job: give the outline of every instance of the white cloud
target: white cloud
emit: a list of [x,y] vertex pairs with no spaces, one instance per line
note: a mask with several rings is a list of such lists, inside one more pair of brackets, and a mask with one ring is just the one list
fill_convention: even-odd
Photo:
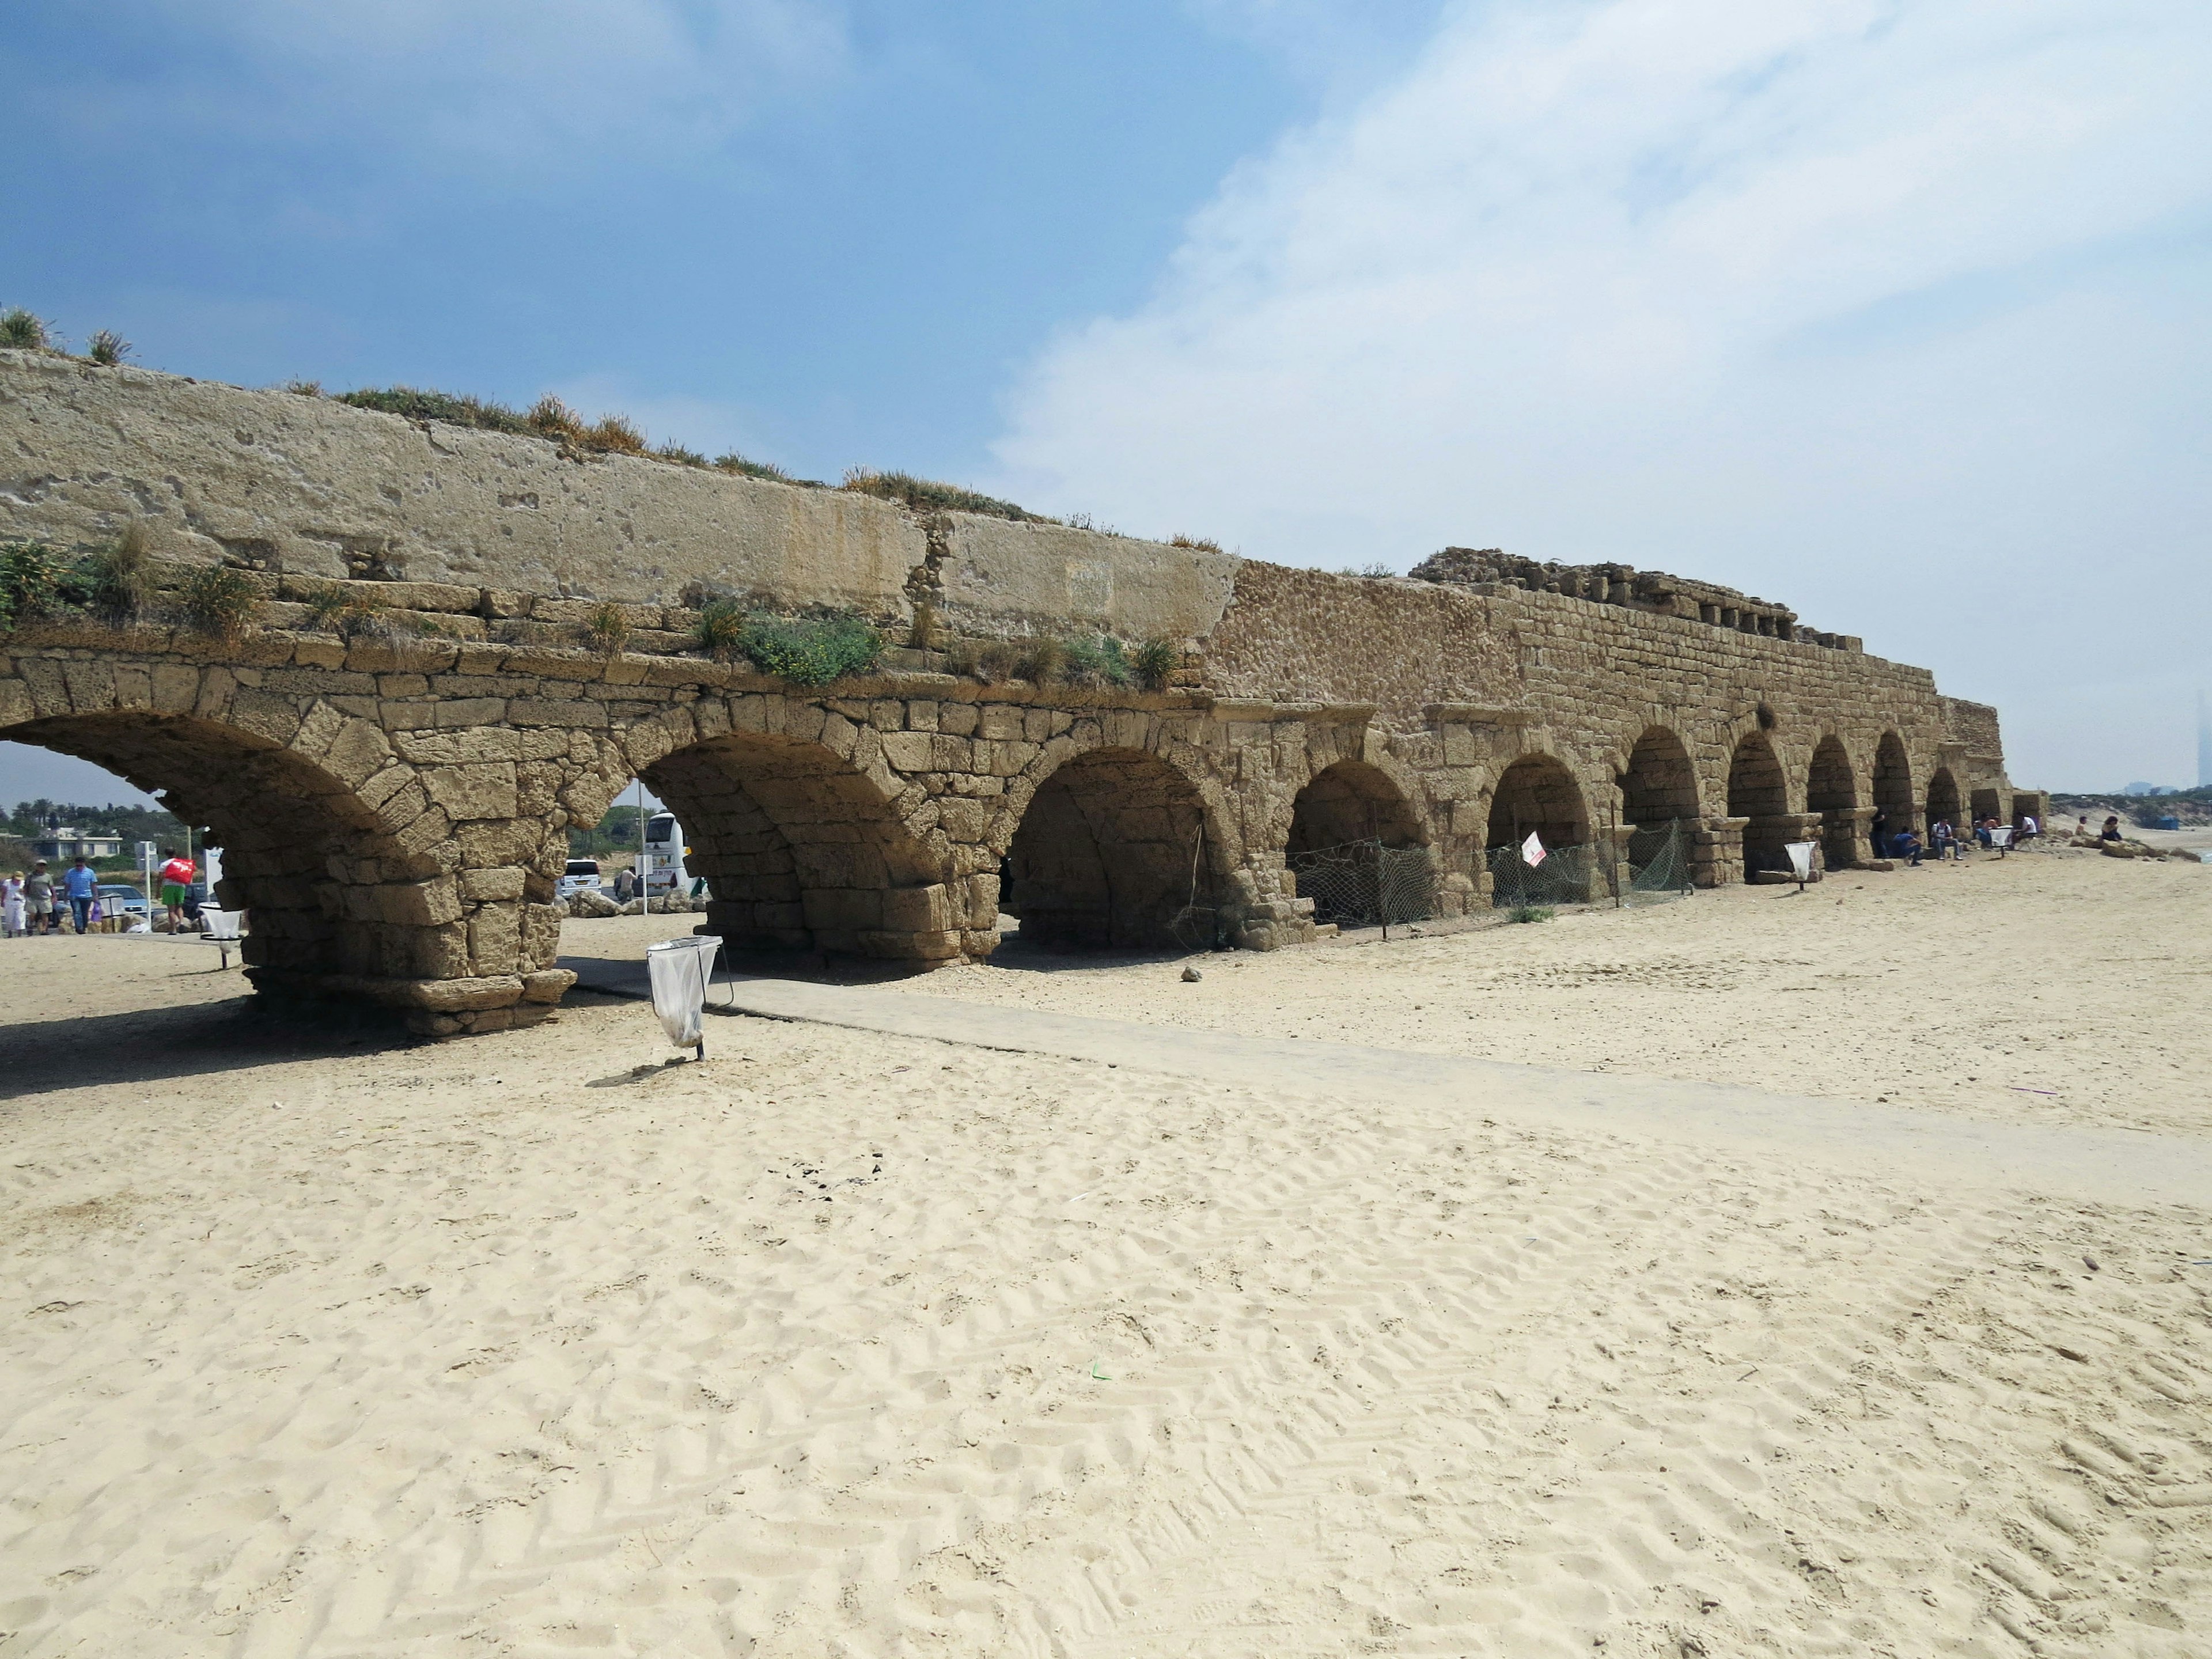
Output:
[[1948,690],[2004,702],[2022,778],[2054,767],[2090,781],[2119,762],[2111,730],[2073,729],[2046,677],[2066,661],[2094,665],[2140,728],[2172,709],[2172,738],[2120,750],[2137,773],[2180,775],[2208,586],[2205,378],[2212,158],[2201,114],[2212,95],[2212,11],[2131,0],[2092,6],[2048,0],[1682,0],[1529,3],[1455,9],[1410,70],[1346,113],[1293,134],[1226,179],[1143,309],[1071,331],[1044,352],[1012,394],[995,486],[1044,507],[1086,508],[1127,526],[1204,532],[1287,562],[1404,564],[1448,541],[1671,568],[1762,592],[1888,654],[1934,665]]

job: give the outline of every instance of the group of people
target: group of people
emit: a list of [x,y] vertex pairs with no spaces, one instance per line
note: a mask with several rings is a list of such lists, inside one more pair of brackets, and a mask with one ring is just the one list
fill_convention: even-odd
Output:
[[[1962,860],[1968,855],[1967,841],[1948,818],[1937,819],[1930,827],[1929,842],[1923,843],[1909,822],[1893,835],[1889,831],[1887,814],[1877,811],[1869,827],[1875,858],[1901,860],[1916,868],[1931,850],[1939,861],[1946,858]],[[1972,838],[1987,850],[1996,850],[2003,824],[1992,814],[1976,820],[1967,828]],[[2009,846],[2016,848],[2039,834],[2039,826],[2033,815],[2024,815],[2010,833]]]
[[[104,917],[99,877],[86,858],[78,855],[57,881],[45,860],[36,860],[28,872],[20,871],[0,880],[0,932],[10,938],[64,933],[73,922],[75,933],[82,936]],[[185,927],[185,906],[198,869],[192,859],[166,848],[160,874],[161,900],[167,911],[167,932],[179,932]]]

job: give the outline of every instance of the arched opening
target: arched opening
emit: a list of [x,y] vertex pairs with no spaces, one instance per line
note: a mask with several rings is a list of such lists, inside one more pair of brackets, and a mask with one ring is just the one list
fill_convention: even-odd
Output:
[[1856,786],[1848,755],[1840,740],[1832,734],[1824,737],[1815,750],[1808,774],[1808,811],[1823,812],[1850,810],[1857,805]]
[[[1599,872],[1590,845],[1590,822],[1581,790],[1565,765],[1551,756],[1534,754],[1516,760],[1501,774],[1492,798],[1486,839],[1491,898],[1493,905],[1588,902]],[[1529,866],[1522,850],[1533,833],[1547,854],[1540,865]]]
[[647,766],[640,775],[675,819],[646,827],[665,834],[689,882],[706,884],[706,932],[720,935],[734,949],[810,948],[842,954],[930,960],[959,955],[962,916],[952,915],[937,854],[902,823],[874,784],[822,744],[771,733],[733,732],[680,749]]
[[1492,799],[1486,845],[1492,849],[1522,846],[1534,831],[1547,851],[1589,843],[1589,821],[1581,790],[1565,765],[1551,756],[1527,755],[1511,763],[1500,776]]
[[1421,848],[1426,841],[1413,808],[1386,773],[1369,763],[1350,760],[1335,763],[1316,775],[1296,797],[1285,856],[1300,897],[1313,900],[1316,921],[1358,927],[1427,912],[1433,902],[1434,871],[1425,857],[1392,859],[1389,854]]
[[1807,811],[1824,815],[1821,834],[1825,860],[1832,868],[1849,867],[1857,862],[1856,782],[1847,752],[1839,738],[1832,733],[1823,737],[1816,748],[1808,772]]
[[1770,739],[1764,732],[1753,731],[1739,741],[1732,758],[1728,783],[1727,817],[1747,820],[1741,835],[1746,877],[1759,870],[1790,868],[1785,848],[1796,826],[1789,817],[1785,775]]
[[1901,738],[1893,731],[1883,733],[1877,748],[1872,784],[1873,804],[1878,813],[1870,828],[1877,856],[1887,854],[1887,839],[1916,826],[1915,795],[1909,760]]
[[1064,763],[1036,788],[1010,842],[1004,865],[1001,907],[1019,920],[1024,941],[1054,948],[1165,949],[1212,940],[1211,916],[1219,902],[1202,800],[1188,780],[1157,757],[1138,749],[1109,748],[1091,750]]
[[1638,738],[1621,779],[1623,821],[1638,828],[1658,829],[1679,819],[1696,818],[1699,814],[1697,778],[1686,747],[1677,735],[1664,727],[1652,726]]
[[[52,716],[6,727],[0,738],[45,747],[91,762],[149,793],[160,793],[169,811],[185,823],[204,826],[206,843],[221,850],[222,877],[211,897],[222,908],[247,914],[240,951],[258,986],[313,985],[328,975],[374,980],[432,980],[471,966],[469,929],[434,887],[442,872],[430,848],[410,848],[359,793],[297,753],[240,730],[192,717],[135,711]],[[505,965],[480,969],[485,974],[515,972],[512,945]]]
[[1948,822],[1954,832],[1962,830],[1960,795],[1952,773],[1946,768],[1938,768],[1930,778],[1926,802],[1926,821],[1930,836],[1938,821]]
[[1403,848],[1421,846],[1425,841],[1418,818],[1395,784],[1378,768],[1363,762],[1343,760],[1318,773],[1296,796],[1286,851],[1292,854],[1314,852],[1360,841],[1378,841],[1387,848]]

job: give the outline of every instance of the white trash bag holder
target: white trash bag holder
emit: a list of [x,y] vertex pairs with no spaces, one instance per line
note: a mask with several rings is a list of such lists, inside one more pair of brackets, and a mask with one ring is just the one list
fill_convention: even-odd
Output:
[[229,949],[240,947],[242,912],[228,912],[203,905],[198,915],[204,942],[216,945],[221,953],[221,967],[228,969]]
[[692,935],[648,945],[647,958],[653,1006],[673,1047],[695,1047],[699,1059],[704,1060],[703,1017],[708,989],[723,940],[715,935]]
[[1802,892],[1807,883],[1814,878],[1814,857],[1817,843],[1809,842],[1787,843],[1784,849],[1790,860],[1792,872],[1798,884],[1799,891]]

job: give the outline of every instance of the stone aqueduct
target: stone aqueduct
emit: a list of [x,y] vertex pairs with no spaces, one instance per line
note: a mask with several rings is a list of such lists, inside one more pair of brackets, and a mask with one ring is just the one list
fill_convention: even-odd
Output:
[[[258,627],[234,647],[180,627],[46,621],[0,637],[0,736],[88,757],[166,797],[225,850],[225,903],[250,912],[249,970],[262,988],[369,998],[438,1034],[497,1030],[544,1018],[566,991],[554,894],[570,825],[593,823],[636,775],[678,811],[712,896],[704,928],[740,945],[801,947],[927,963],[988,956],[1005,902],[1033,933],[1073,944],[1154,946],[1188,906],[1212,915],[1221,942],[1263,949],[1312,936],[1285,853],[1365,836],[1433,848],[1446,911],[1486,902],[1484,851],[1535,830],[1549,843],[1595,844],[1602,875],[1635,825],[1683,821],[1699,883],[1729,883],[1790,839],[1820,838],[1832,866],[1861,859],[1867,819],[2022,810],[2005,774],[1995,710],[1938,695],[1931,677],[1724,591],[1616,571],[1455,581],[1344,578],[1048,524],[908,511],[893,502],[356,410],[324,400],[0,351],[0,535],[84,549],[138,524],[171,573],[222,561],[251,572],[266,596]],[[707,657],[691,642],[701,602],[717,595],[776,611],[850,610],[906,638],[918,605],[968,639],[1094,630],[1175,641],[1183,665],[1160,690],[981,682],[928,650],[892,650],[872,678],[808,691]],[[307,594],[334,582],[372,585],[398,632],[349,641],[307,627]],[[607,601],[623,605],[629,636],[612,655],[582,644],[578,625]]]

